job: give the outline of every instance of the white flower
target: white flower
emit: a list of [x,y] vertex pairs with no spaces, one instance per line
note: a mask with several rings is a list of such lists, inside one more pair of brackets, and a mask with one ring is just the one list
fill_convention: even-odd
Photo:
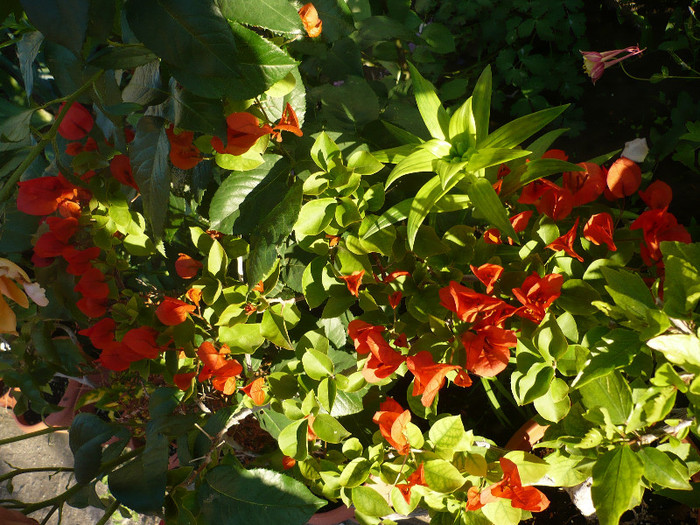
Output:
[[37,283],[31,283],[23,282],[23,287],[26,294],[39,306],[46,307],[49,303],[49,302],[45,295],[45,290]]
[[649,148],[647,144],[646,138],[639,138],[625,143],[625,146],[621,154],[622,157],[625,157],[635,162],[639,163],[643,162],[649,152]]

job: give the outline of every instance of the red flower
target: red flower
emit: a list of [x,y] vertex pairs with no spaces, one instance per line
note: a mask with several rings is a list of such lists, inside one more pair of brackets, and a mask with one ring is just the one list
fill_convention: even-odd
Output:
[[191,301],[198,307],[200,303],[202,297],[202,293],[201,289],[195,288],[190,288],[186,293],[187,298]]
[[592,216],[590,218],[584,226],[584,237],[591,242],[596,245],[606,244],[610,251],[616,251],[616,246],[613,240],[613,230],[614,230],[612,217],[607,213],[600,213]]
[[87,336],[95,348],[103,350],[115,341],[115,334],[116,324],[114,320],[110,318],[104,318],[88,328],[77,332],[81,335]]
[[613,196],[617,198],[621,198],[631,195],[637,191],[641,183],[641,168],[633,161],[625,157],[621,157],[614,162],[608,171],[607,178],[607,186]]
[[66,182],[62,177],[53,176],[32,179],[18,182],[19,189],[16,204],[19,211],[31,215],[48,215],[56,211],[60,203],[66,200],[72,199],[77,195],[75,187]]
[[[533,213],[531,209],[512,216],[509,220],[515,232],[518,233],[524,231]],[[493,244],[501,244],[500,231],[496,228],[490,228],[484,234],[484,239],[486,243]],[[510,246],[514,245],[514,241],[509,236],[507,240]]]
[[502,302],[500,299],[478,293],[452,280],[448,286],[440,289],[439,294],[441,301],[441,305],[451,311],[457,313],[459,318],[463,321],[472,323],[476,321],[478,316],[485,315],[494,310],[498,309]]
[[211,378],[213,387],[226,395],[230,395],[235,392],[236,384],[236,376],[241,374],[243,369],[240,363],[236,359],[227,360],[226,356],[229,352],[228,347],[224,345],[219,353],[211,342],[203,342],[196,353],[205,365],[200,372],[198,379],[201,382]]
[[125,185],[130,186],[138,191],[140,191],[134,179],[130,162],[130,159],[127,155],[119,154],[114,156],[110,162],[110,171],[113,177],[122,184]]
[[92,266],[90,262],[100,256],[101,250],[99,247],[93,247],[82,250],[78,250],[72,246],[68,246],[62,251],[61,255],[68,263],[66,270],[69,274],[77,276],[81,275],[88,271]]
[[396,337],[393,342],[394,345],[398,347],[408,348],[408,346],[407,337],[405,333],[402,333]]
[[186,279],[194,278],[203,266],[201,262],[194,259],[186,254],[180,253],[178,258],[175,263],[175,268],[176,272],[181,278]]
[[371,354],[362,371],[363,377],[369,382],[377,382],[395,372],[398,367],[404,362],[405,357],[391,347],[381,334],[385,328],[381,326],[374,326],[361,320],[354,320],[348,324],[348,334],[353,341],[358,354],[362,355]]
[[639,191],[639,195],[645,204],[652,209],[660,209],[668,207],[672,199],[672,190],[670,186],[664,182],[659,180],[656,180],[649,185],[645,191]]
[[605,188],[606,184],[605,176],[599,165],[592,163],[584,162],[577,165],[585,169],[585,171],[567,172],[563,174],[563,187],[569,190],[573,195],[573,202],[574,206],[580,206],[592,202],[600,196]]
[[259,406],[263,404],[265,400],[265,393],[263,389],[266,380],[262,377],[256,379],[246,386],[241,389],[246,395],[252,399],[255,404]]
[[493,377],[505,369],[508,364],[510,356],[510,348],[515,347],[517,343],[515,332],[494,326],[487,326],[479,329],[476,333],[469,331],[462,334],[462,343],[466,351],[466,369],[482,377]]
[[664,241],[675,241],[684,243],[688,243],[692,242],[691,236],[683,226],[678,223],[674,215],[668,212],[665,208],[649,210],[641,214],[630,226],[631,230],[638,229],[642,229],[644,240],[641,251],[641,256],[647,265],[651,265],[655,262],[661,260],[662,256],[660,249],[660,243]]
[[174,384],[181,390],[186,391],[191,387],[193,378],[196,376],[197,372],[193,371],[194,372],[174,374],[173,379]]
[[406,427],[412,418],[409,410],[404,410],[396,401],[391,398],[387,398],[380,406],[380,410],[373,415],[373,422],[378,423],[381,434],[391,446],[395,448],[400,455],[405,455],[409,454],[411,448],[405,433]]
[[82,142],[75,142],[69,143],[66,147],[65,151],[67,155],[72,156],[76,156],[83,152],[94,151],[98,150],[98,145],[94,138],[88,136],[88,138],[84,145]]
[[98,318],[104,316],[107,310],[107,302],[106,298],[101,298],[83,297],[76,302],[76,305],[81,312],[90,318]]
[[312,3],[308,3],[300,8],[298,12],[301,18],[304,27],[309,37],[315,38],[321,35],[322,31],[322,22],[319,17],[317,11]]
[[519,203],[524,204],[533,204],[537,203],[544,193],[553,187],[559,187],[547,179],[539,179],[530,183],[523,187],[521,194],[518,200]]
[[472,380],[464,369],[460,369],[457,374],[453,382],[456,385],[460,387],[468,387],[472,385]]
[[78,282],[74,287],[74,291],[80,293],[86,298],[102,300],[106,299],[109,294],[109,287],[105,280],[105,275],[97,268],[91,267],[84,273],[83,273]]
[[[94,119],[89,111],[79,103],[73,102],[65,114],[58,128],[58,134],[68,140],[79,140],[85,137],[91,130],[94,124]],[[62,103],[59,109],[61,111],[66,103]]]
[[467,499],[466,510],[471,511],[477,510],[483,507],[485,503],[481,503],[481,492],[477,486],[473,486],[468,489],[467,495]]
[[516,312],[522,317],[530,319],[536,323],[541,322],[548,308],[561,294],[561,287],[563,283],[563,276],[560,274],[549,274],[543,277],[539,277],[538,273],[534,272],[526,278],[521,287],[512,289],[513,294],[524,306]]
[[196,311],[196,306],[188,304],[175,298],[165,297],[156,310],[156,315],[161,322],[162,323],[167,326],[175,326],[180,324],[186,320],[189,313]]
[[427,486],[424,473],[424,467],[422,463],[421,463],[416,470],[407,477],[405,483],[396,484],[396,488],[399,489],[407,504],[410,503],[411,489],[414,486],[418,485]]
[[439,363],[435,363],[431,354],[427,351],[422,351],[414,356],[409,356],[406,360],[408,368],[415,377],[412,395],[415,396],[421,395],[421,402],[423,406],[428,407],[433,403],[435,397],[440,389],[444,386],[446,374],[452,370],[459,369],[459,366]]
[[272,133],[273,138],[278,142],[282,141],[281,131],[289,131],[299,137],[303,136],[303,133],[300,128],[298,119],[294,110],[291,105],[287,103],[283,112],[280,120],[277,125],[274,126]]
[[556,221],[566,218],[570,214],[573,209],[574,203],[574,197],[568,189],[559,187],[551,183],[553,187],[544,192],[541,198],[536,205],[538,212],[546,215]]
[[132,361],[132,360],[128,358],[129,350],[124,347],[120,342],[111,342],[104,348],[103,348],[99,358],[97,361],[106,368],[113,371],[123,371],[128,369]]
[[273,132],[272,128],[266,124],[261,127],[259,125],[259,120],[252,114],[245,112],[237,112],[229,115],[226,120],[227,124],[227,143],[225,147],[223,141],[218,137],[213,137],[211,141],[212,146],[218,153],[222,153],[236,155],[240,155],[248,151],[257,141],[260,137]]
[[531,486],[522,486],[517,466],[509,459],[503,457],[499,460],[503,472],[503,476],[502,480],[486,488],[481,492],[480,501],[481,504],[487,504],[501,498],[510,499],[512,507],[534,512],[539,512],[545,510],[549,505],[549,500],[543,493],[536,488]]
[[568,156],[563,150],[555,149],[550,149],[543,154],[541,158],[544,159],[555,159],[563,161],[568,161]]
[[402,297],[402,293],[401,291],[397,291],[390,294],[389,294],[388,298],[389,304],[390,305],[392,309],[396,309],[399,305],[401,301]]
[[288,470],[292,468],[296,465],[296,460],[293,458],[288,456],[284,456],[282,460],[282,466],[284,470]]
[[121,340],[125,357],[132,361],[136,361],[142,359],[154,359],[158,357],[162,349],[157,345],[156,340],[158,333],[153,327],[139,327],[128,331]]
[[574,251],[573,243],[576,238],[576,234],[579,221],[579,217],[577,217],[573,226],[567,233],[557,238],[553,242],[545,247],[556,252],[563,250],[568,255],[577,259],[583,263],[583,258]]
[[502,266],[486,263],[477,268],[470,264],[470,268],[474,274],[486,287],[487,294],[490,294],[493,290],[495,283],[501,276],[504,270]]
[[176,167],[183,170],[188,170],[194,168],[202,159],[202,154],[198,148],[194,145],[194,132],[190,131],[182,131],[176,134],[174,131],[174,126],[171,124],[166,130],[166,134],[170,144],[170,150],[169,157],[172,164]]
[[345,276],[342,275],[337,278],[345,281],[348,289],[352,295],[359,298],[359,288],[362,282],[362,279],[365,273],[364,269],[359,271],[356,271],[349,275]]

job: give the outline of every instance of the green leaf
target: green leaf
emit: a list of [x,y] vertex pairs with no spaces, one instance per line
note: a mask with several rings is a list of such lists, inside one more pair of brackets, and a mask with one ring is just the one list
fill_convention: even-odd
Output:
[[46,39],[58,43],[71,51],[76,56],[80,56],[88,27],[90,0],[44,0],[36,1],[22,0],[22,5],[32,25],[42,33]]
[[413,65],[408,63],[416,102],[422,118],[431,136],[437,139],[444,140],[448,134],[449,126],[449,118],[436,93],[434,86],[421,75]]
[[530,152],[526,150],[503,148],[480,148],[470,156],[467,164],[464,169],[470,172],[476,172],[481,169],[501,164],[509,161],[527,156]]
[[316,235],[322,232],[328,226],[335,215],[335,211],[337,202],[335,198],[322,198],[309,201],[302,206],[293,229],[298,233],[305,236]]
[[491,184],[487,179],[469,174],[466,180],[470,183],[467,187],[467,193],[474,207],[486,218],[488,222],[496,227],[503,233],[517,242],[519,239],[508,218],[508,214],[503,204]]
[[443,189],[440,178],[440,176],[435,176],[420,188],[411,203],[410,211],[408,215],[407,230],[407,234],[409,246],[413,248],[419,229],[429,212],[433,211],[434,204],[439,201],[441,197],[447,193],[451,188]]
[[370,487],[360,486],[352,489],[352,501],[355,507],[360,513],[377,517],[386,516],[392,514],[392,510],[382,496],[375,490]]
[[313,348],[309,348],[305,352],[302,358],[304,369],[311,379],[320,380],[333,375],[334,373],[334,366],[331,358],[327,355]]
[[481,142],[476,145],[480,148],[511,148],[516,146],[526,140],[531,136],[557,117],[569,106],[565,105],[547,109],[528,115],[516,119],[502,126],[490,134]]
[[420,36],[424,39],[430,49],[433,53],[444,54],[450,53],[455,51],[455,39],[446,26],[436,22],[432,22],[426,26]]
[[597,516],[602,525],[617,525],[622,514],[633,505],[633,497],[637,492],[644,470],[643,461],[627,445],[621,445],[614,449],[605,453],[597,459],[592,469],[592,476],[593,480],[591,493]]
[[264,343],[264,338],[261,333],[261,324],[237,324],[232,326],[222,326],[219,330],[219,342],[227,344],[230,348],[232,353],[252,353]]
[[663,353],[666,359],[675,364],[700,371],[700,339],[693,334],[671,334],[654,337],[645,343],[653,349]]
[[322,379],[317,389],[317,395],[318,401],[323,409],[330,413],[332,413],[337,392],[337,388],[336,381],[332,378],[326,378]]
[[434,459],[423,462],[426,484],[433,490],[443,493],[450,493],[460,488],[464,484],[465,480],[457,468],[447,461],[440,459]]
[[642,346],[638,333],[627,329],[617,328],[602,336],[591,351],[590,358],[581,372],[575,384],[581,387],[593,379],[607,375],[614,369],[625,367],[631,363],[635,357],[639,355]]
[[281,453],[299,460],[305,459],[308,453],[308,445],[307,438],[308,422],[305,418],[291,423],[282,430],[277,438]]
[[369,477],[372,464],[368,459],[361,457],[357,457],[343,467],[339,480],[340,485],[343,487],[352,488],[357,487],[364,483]]
[[[549,175],[566,172],[584,170],[580,166],[557,159],[547,159],[537,158],[519,166],[504,178],[501,193],[504,196],[509,195],[529,183]],[[527,150],[531,150],[532,146],[528,146]],[[531,153],[528,157],[532,157]]]
[[352,169],[361,175],[371,175],[381,170],[385,166],[380,162],[370,153],[366,151],[360,150],[354,152],[347,157],[347,167]]
[[661,250],[664,256],[664,262],[666,270],[666,275],[664,283],[664,312],[672,317],[681,318],[688,318],[692,313],[700,300],[700,251],[700,243],[686,244],[678,242],[661,242]]
[[312,425],[314,432],[320,439],[329,443],[339,443],[344,439],[350,435],[350,434],[332,415],[320,413],[315,418]]
[[293,5],[286,0],[219,0],[218,4],[224,17],[251,26],[267,29],[273,32],[296,35],[304,33],[300,17]]
[[260,330],[262,336],[282,348],[292,350],[293,346],[289,338],[288,330],[296,325],[300,319],[300,314],[298,309],[295,305],[283,304],[274,304],[264,312]]
[[413,173],[434,171],[433,167],[435,160],[444,156],[449,152],[450,144],[445,142],[440,142],[439,147],[433,148],[426,148],[420,147],[399,162],[388,176],[385,186],[387,188],[404,175]]
[[534,407],[541,416],[548,421],[555,422],[561,421],[568,413],[571,407],[571,401],[568,395],[569,389],[568,384],[560,378],[554,378],[551,382],[550,386],[546,394],[534,400]]
[[[143,45],[139,43],[137,44],[123,44],[118,47],[108,46],[91,56],[87,63],[96,67],[103,69],[133,69],[155,61],[159,58]],[[124,101],[129,101],[125,97]]]
[[337,145],[325,131],[323,131],[317,137],[310,151],[310,155],[318,167],[327,172],[329,172],[336,164],[336,159],[340,157],[340,150]]
[[203,133],[222,137],[226,136],[227,130],[226,122],[222,117],[224,113],[223,101],[199,97],[189,91],[180,89],[174,89],[172,95],[175,118],[174,124],[176,127],[191,131],[198,131]]
[[168,448],[167,440],[161,436],[156,445],[148,447],[144,453],[117,470],[108,475],[108,484],[110,492],[121,504],[137,512],[145,513],[161,511],[164,502],[166,483]]
[[[263,164],[252,170],[232,173],[222,182],[213,197],[210,205],[209,214],[212,228],[224,232],[230,232],[235,222],[241,214],[241,207],[244,201],[256,191],[265,191],[267,187],[275,183],[279,184],[278,177],[287,170],[288,164],[280,155],[263,155],[264,160]],[[258,218],[262,219],[262,213],[266,210],[258,210]]]
[[588,409],[599,408],[606,408],[609,414],[613,425],[621,425],[625,424],[632,410],[632,398],[630,388],[627,382],[617,370],[605,376],[594,380],[579,388],[584,404]]
[[158,117],[145,116],[140,118],[136,127],[135,137],[130,148],[130,153],[133,175],[141,193],[143,201],[143,212],[151,227],[155,238],[160,239],[163,235],[169,203],[170,191],[170,168],[168,160],[170,147],[165,131],[163,119]]
[[407,218],[411,208],[411,205],[414,199],[408,198],[393,206],[384,212],[367,230],[361,237],[362,239],[366,239],[383,229],[384,229],[393,224]]
[[644,477],[649,481],[663,487],[680,490],[691,490],[692,488],[688,480],[688,472],[682,473],[678,470],[675,462],[665,453],[653,447],[644,447],[637,452],[644,464]]
[[453,450],[461,441],[465,433],[464,427],[460,416],[449,416],[441,419],[434,423],[429,432],[429,438],[433,443],[436,449],[440,449]]
[[99,473],[102,460],[103,443],[114,435],[119,435],[125,442],[128,437],[128,430],[109,424],[93,414],[81,413],[76,415],[69,432],[69,445],[74,457],[74,474],[78,483],[89,483]]
[[250,244],[250,253],[246,261],[246,269],[249,282],[256,283],[263,279],[273,268],[277,259],[278,252],[291,233],[300,213],[302,205],[302,181],[297,181],[289,190],[280,204],[270,211],[252,234]]
[[34,113],[35,109],[29,109],[4,118],[2,124],[0,124],[0,141],[5,142],[18,142],[23,140],[29,136],[30,132],[30,121]]
[[490,108],[492,88],[492,77],[490,65],[487,65],[477,81],[472,94],[472,110],[473,116],[476,126],[476,139],[477,143],[481,142],[488,134],[488,129],[490,118]]
[[202,514],[209,523],[232,524],[265,525],[276,523],[302,524],[307,522],[315,512],[328,502],[315,496],[302,483],[281,473],[265,469],[254,469],[246,470],[225,465],[220,465],[207,472],[200,496],[201,500],[208,502],[201,506]]
[[639,274],[628,272],[624,270],[615,270],[611,268],[603,267],[601,271],[607,283],[605,288],[618,306],[626,312],[628,312],[638,317],[644,318],[647,310],[655,308],[654,301],[649,289]]

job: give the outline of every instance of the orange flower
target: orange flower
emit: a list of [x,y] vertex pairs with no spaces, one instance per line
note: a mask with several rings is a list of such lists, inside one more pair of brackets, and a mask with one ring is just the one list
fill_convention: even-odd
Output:
[[262,377],[256,379],[241,389],[246,395],[252,399],[255,404],[259,406],[263,404],[265,400],[265,393],[263,389],[266,380]]
[[176,134],[174,131],[174,126],[172,123],[166,130],[166,134],[170,144],[170,150],[169,157],[172,164],[176,167],[183,170],[188,170],[194,168],[202,159],[202,154],[198,148],[194,145],[194,132],[190,131],[182,131]]
[[504,270],[502,266],[486,263],[477,268],[470,264],[470,268],[474,274],[486,287],[487,294],[490,294],[493,290],[495,283],[501,276]]
[[259,125],[259,120],[253,115],[247,112],[238,112],[230,114],[226,119],[227,125],[227,143],[225,147],[223,141],[218,137],[213,137],[211,141],[212,147],[219,153],[225,154],[240,155],[248,151],[257,141],[260,137],[273,132],[272,128],[265,123],[261,128]]
[[613,196],[617,198],[621,198],[631,195],[637,191],[641,183],[641,168],[633,161],[625,157],[621,157],[614,162],[608,171],[607,178],[607,186]]
[[511,499],[511,507],[536,512],[544,511],[549,505],[549,500],[543,493],[536,488],[531,486],[522,486],[517,466],[509,459],[502,457],[499,460],[503,472],[503,476],[502,480],[486,488],[481,492],[480,501],[482,505],[495,501],[499,498]]
[[281,131],[289,131],[299,137],[303,136],[303,133],[300,128],[298,119],[294,110],[291,105],[287,103],[283,112],[280,120],[277,125],[274,126],[272,133],[273,138],[278,142],[282,141]]
[[406,478],[406,483],[401,483],[396,485],[396,488],[400,491],[406,502],[406,503],[410,503],[411,491],[411,487],[418,485],[426,486],[426,482],[424,472],[424,465],[421,463],[415,471]]
[[186,391],[191,387],[192,383],[192,379],[196,376],[197,372],[193,371],[194,372],[174,374],[173,379],[174,384],[181,390]]
[[72,275],[78,276],[83,274],[91,268],[91,261],[99,257],[101,253],[101,249],[98,247],[93,247],[82,250],[78,250],[72,246],[68,246],[62,250],[61,255],[68,264],[66,272]]
[[145,326],[129,330],[124,336],[121,341],[125,357],[132,361],[136,361],[142,359],[154,359],[159,356],[161,349],[156,342],[158,333],[154,328]]
[[610,251],[616,251],[616,246],[613,240],[613,221],[611,216],[607,213],[601,213],[591,216],[584,227],[584,237],[591,242],[596,245],[606,244]]
[[380,406],[380,410],[374,414],[373,421],[379,425],[380,432],[390,445],[395,448],[400,455],[408,455],[411,448],[405,433],[406,427],[411,419],[411,414],[409,410],[404,410],[393,398],[387,398]]
[[201,382],[211,378],[213,387],[227,395],[231,395],[235,392],[236,384],[236,380],[235,376],[240,375],[243,369],[240,363],[236,359],[227,360],[226,356],[230,351],[226,345],[222,346],[221,351],[217,351],[211,342],[203,342],[196,353],[205,365],[200,372],[198,379]]
[[441,301],[441,305],[451,311],[455,312],[462,321],[473,323],[477,321],[477,317],[482,316],[499,309],[503,301],[497,298],[478,293],[452,280],[449,285],[439,290],[439,294]]
[[104,318],[90,327],[77,332],[81,335],[88,337],[95,348],[103,350],[115,341],[115,334],[116,324],[114,320],[110,318]]
[[195,288],[190,288],[186,293],[187,298],[191,301],[198,307],[200,303],[202,297],[202,293],[201,289]]
[[403,355],[391,348],[388,342],[381,335],[385,328],[381,326],[374,326],[361,320],[354,320],[348,324],[348,334],[353,341],[358,354],[363,355],[372,354],[362,370],[363,377],[369,382],[377,382],[395,372],[405,359]]
[[389,293],[388,300],[390,305],[392,309],[396,309],[399,305],[401,301],[402,297],[402,293],[401,291],[397,291],[390,294]]
[[648,186],[645,191],[639,191],[639,195],[645,204],[652,209],[660,209],[668,207],[672,199],[672,190],[670,186],[661,180],[656,180]]
[[646,211],[639,216],[630,226],[630,230],[642,229],[644,239],[642,244],[640,253],[645,263],[649,265],[661,260],[662,256],[660,249],[660,243],[663,241],[673,241],[685,243],[690,243],[692,240],[690,235],[687,231],[684,226],[680,225],[674,215],[668,212],[664,209],[654,209]]
[[312,3],[307,3],[298,10],[304,27],[309,37],[315,38],[321,35],[322,31],[322,22],[319,17],[316,9]]
[[180,324],[186,320],[188,314],[195,311],[197,307],[188,304],[175,298],[168,297],[166,296],[156,310],[156,315],[160,321],[162,323],[167,326],[175,326]]
[[293,458],[288,456],[284,456],[282,460],[282,466],[284,470],[288,470],[292,468],[296,465],[296,460]]
[[98,318],[104,316],[107,310],[107,303],[106,299],[93,298],[89,297],[83,297],[76,302],[76,305],[81,312],[90,318]]
[[180,253],[178,258],[175,263],[175,269],[178,276],[184,279],[189,279],[194,278],[203,266],[201,262],[194,259],[186,254]]
[[31,215],[48,215],[56,211],[60,203],[66,200],[73,199],[77,193],[75,187],[66,181],[63,177],[53,176],[48,176],[18,182],[19,189],[16,204],[19,211]]
[[521,287],[512,289],[513,295],[525,306],[519,309],[516,313],[522,317],[530,319],[536,323],[541,321],[550,305],[560,296],[564,277],[560,274],[549,274],[543,277],[539,277],[538,272],[534,272],[526,278]]
[[361,284],[365,271],[361,269],[360,271],[356,271],[349,275],[345,276],[339,276],[338,278],[345,281],[348,289],[352,295],[359,298],[359,288]]
[[465,348],[467,358],[466,369],[482,377],[493,377],[505,369],[508,364],[510,356],[510,348],[515,347],[517,343],[515,332],[494,326],[481,327],[476,333],[467,330],[462,336],[462,343]]
[[74,291],[81,293],[84,297],[89,298],[103,300],[107,298],[109,294],[109,287],[105,280],[105,275],[97,268],[91,267],[84,273],[83,273],[78,282],[74,287]]
[[412,395],[415,396],[421,395],[421,404],[426,407],[431,406],[439,390],[444,386],[447,372],[461,368],[459,366],[439,363],[435,363],[431,354],[427,351],[422,351],[414,356],[409,356],[406,360],[407,367],[415,376],[414,384]]
[[[79,103],[73,102],[65,114],[58,128],[58,134],[62,137],[68,140],[79,140],[85,137],[91,130],[94,124],[94,119],[88,110]],[[62,103],[59,109],[59,113],[63,108],[65,103]]]
[[129,157],[122,154],[114,156],[110,163],[110,171],[113,177],[122,184],[125,185],[130,186],[138,191],[140,191],[133,177],[133,175]]
[[264,284],[262,280],[260,280],[251,290],[262,294],[263,292],[264,294]]
[[577,165],[585,169],[585,171],[567,172],[563,174],[563,187],[569,190],[573,194],[574,206],[580,206],[591,202],[595,200],[602,194],[606,184],[605,177],[600,167],[593,163],[584,162]]
[[567,233],[557,238],[553,242],[545,247],[556,252],[562,250],[568,255],[577,259],[583,263],[583,258],[574,251],[573,244],[576,237],[576,233],[579,221],[579,217],[577,217],[573,226]]

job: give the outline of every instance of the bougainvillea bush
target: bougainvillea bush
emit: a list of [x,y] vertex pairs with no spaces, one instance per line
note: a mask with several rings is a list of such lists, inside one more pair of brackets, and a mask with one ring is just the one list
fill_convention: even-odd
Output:
[[[517,523],[547,509],[555,487],[582,489],[602,524],[613,524],[649,490],[681,500],[694,492],[690,479],[700,468],[693,440],[697,432],[699,345],[696,323],[699,247],[668,209],[673,192],[644,169],[644,151],[604,144],[587,159],[571,159],[553,144],[565,130],[547,128],[567,107],[548,108],[496,127],[490,123],[492,80],[489,66],[472,79],[473,91],[446,108],[396,39],[397,57],[372,84],[353,74],[324,85],[304,85],[312,65],[355,60],[353,49],[371,49],[368,27],[394,27],[379,8],[363,1],[295,5],[285,0],[140,2],[25,2],[11,8],[4,27],[18,53],[22,100],[7,101],[10,115],[0,127],[4,177],[0,271],[3,381],[19,388],[16,412],[30,408],[44,416],[58,409],[41,395],[54,374],[76,377],[96,388],[82,397],[68,436],[75,461],[72,486],[42,502],[4,502],[26,513],[64,505],[103,505],[107,517],[121,506],[177,524],[304,522],[328,501],[352,505],[361,524],[426,508],[434,523]],[[363,114],[373,100],[355,98],[365,90],[410,92],[417,110],[406,127]],[[509,436],[530,417],[548,429],[535,452],[506,449]],[[100,500],[94,490],[102,479],[110,492]],[[421,35],[407,35],[405,43],[421,46]],[[382,147],[369,141],[381,127]]]

